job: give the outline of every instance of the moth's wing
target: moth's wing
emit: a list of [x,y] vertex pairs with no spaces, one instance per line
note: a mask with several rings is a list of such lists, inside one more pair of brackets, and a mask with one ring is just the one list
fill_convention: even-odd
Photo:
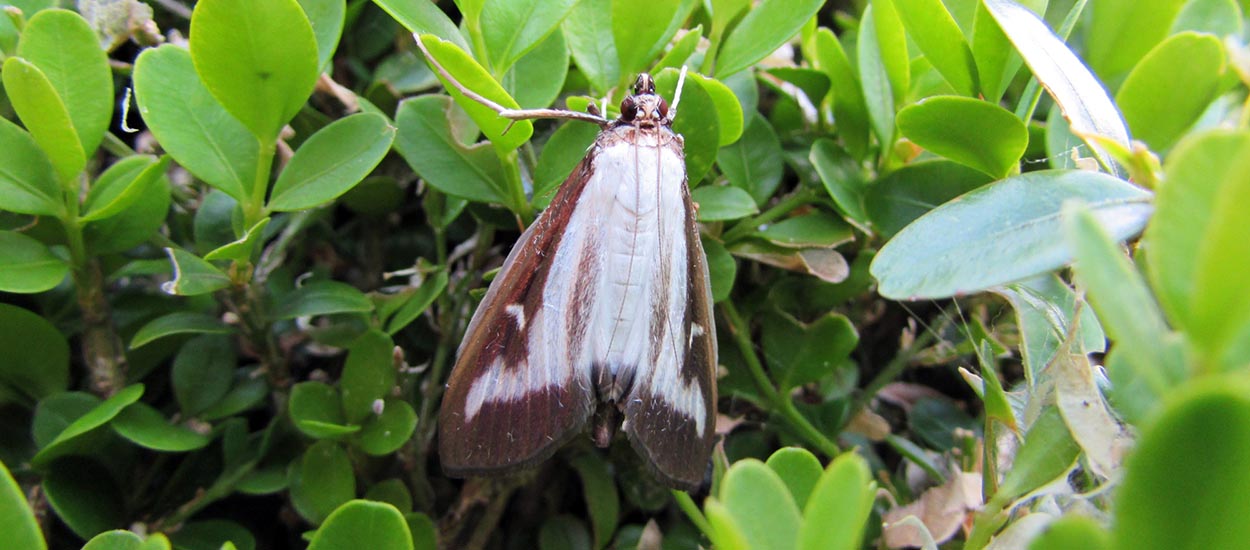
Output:
[[680,320],[666,327],[678,345],[675,353],[662,353],[650,370],[648,379],[636,381],[627,399],[624,429],[638,453],[646,460],[652,472],[673,486],[695,489],[703,482],[715,435],[717,346],[713,317],[711,313],[712,302],[708,270],[689,193],[683,181],[681,188],[686,214],[683,218],[684,228],[685,256],[673,259],[686,265],[684,280],[670,281],[674,284],[685,283],[684,308]]
[[454,476],[502,473],[545,460],[573,436],[582,431],[593,408],[593,394],[569,361],[553,360],[566,354],[552,348],[559,339],[549,333],[564,326],[563,321],[544,312],[543,294],[555,253],[592,171],[593,148],[560,189],[549,208],[523,233],[504,263],[469,324],[443,398],[439,420],[439,450],[444,471]]

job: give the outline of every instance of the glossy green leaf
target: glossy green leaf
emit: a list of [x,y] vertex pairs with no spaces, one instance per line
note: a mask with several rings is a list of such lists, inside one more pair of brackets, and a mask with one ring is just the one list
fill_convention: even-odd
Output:
[[171,187],[167,178],[163,176],[149,180],[145,187],[135,193],[139,196],[125,210],[117,215],[90,223],[85,229],[85,247],[97,256],[128,251],[135,247],[151,241],[165,223],[171,202]]
[[[1240,489],[1250,486],[1250,472],[1243,466],[1250,456],[1250,388],[1243,377],[1208,379],[1186,390],[1172,400],[1158,419],[1144,428],[1133,454],[1126,463],[1124,479],[1115,497],[1115,521],[1112,549],[1227,548],[1238,547],[1250,534],[1250,525],[1240,519],[1250,513],[1250,494]],[[1204,449],[1200,456],[1194,454],[1193,449]]]
[[[1077,135],[1091,135],[1102,136],[1129,147],[1128,132],[1118,110],[1103,87],[1080,59],[1056,36],[1036,14],[1012,0],[983,0],[985,6],[1036,76],[1062,110]],[[1112,161],[1098,144],[1090,142],[1090,147],[1095,151],[1104,166],[1113,167]],[[1112,3],[1125,3],[1120,0],[1112,0]]]
[[1094,211],[1099,221],[1117,239],[1126,239],[1141,230],[1152,211],[1151,194],[1111,176],[1083,171],[1039,171],[1016,176],[970,192],[929,212],[901,231],[883,247],[873,260],[871,272],[880,283],[879,293],[893,299],[918,299],[943,297],[970,293],[1020,280],[1055,269],[1072,260],[1071,248],[1055,236],[1061,229],[1060,208],[1065,201],[1082,201]]
[[816,33],[816,65],[829,76],[832,93],[832,108],[839,135],[848,151],[856,158],[864,158],[867,153],[870,127],[863,89],[847,54],[833,32],[821,26]]
[[114,99],[112,75],[105,52],[100,47],[96,34],[82,17],[73,12],[59,9],[42,10],[30,17],[23,31],[16,55],[38,67],[47,78],[67,112],[84,155],[90,156],[97,149],[112,119]]
[[385,320],[385,332],[390,335],[394,335],[415,320],[431,306],[447,287],[449,280],[449,276],[445,270],[440,270],[422,283],[420,287],[411,290],[408,298]]
[[932,160],[911,163],[889,173],[866,188],[863,199],[866,213],[876,231],[888,240],[920,216],[957,197],[989,183],[993,179],[985,173],[954,162],[943,160]]
[[1243,10],[1245,6],[1237,0],[1199,0],[1185,2],[1172,24],[1169,34],[1175,34],[1187,31],[1193,31],[1212,34],[1222,39],[1227,36],[1240,36],[1244,28]]
[[661,70],[665,68],[679,68],[692,62],[691,57],[698,47],[703,36],[703,25],[696,25],[693,29],[688,29],[680,38],[676,38],[668,49],[656,63],[652,70]]
[[382,413],[365,418],[359,435],[359,448],[367,454],[375,456],[383,456],[393,453],[402,447],[412,436],[417,424],[417,414],[409,404],[401,399],[389,398],[383,401]]
[[172,248],[165,249],[173,267],[173,280],[162,285],[162,290],[171,294],[183,296],[192,296],[210,293],[228,287],[231,283],[229,276],[208,262],[186,251]]
[[550,35],[559,25],[575,4],[577,0],[486,0],[482,6],[479,26],[491,69],[496,74],[502,74],[518,60]]
[[869,219],[865,210],[863,195],[865,191],[865,186],[860,173],[858,163],[834,142],[826,137],[816,141],[812,146],[808,158],[821,180],[826,190],[833,199],[840,213],[849,221],[863,223]]
[[249,202],[255,178],[259,147],[256,138],[216,100],[196,74],[191,55],[186,49],[172,45],[145,49],[136,60],[133,78],[136,99],[140,114],[165,151],[195,176],[241,202]]
[[725,505],[720,502],[714,497],[709,497],[704,503],[704,513],[713,529],[709,536],[716,548],[730,550],[746,550],[753,547],[748,544],[748,539],[743,529]]
[[81,457],[69,457],[57,461],[52,464],[42,482],[43,492],[53,511],[80,538],[88,540],[100,532],[124,527],[127,513],[120,488],[108,470],[95,460]]
[[410,32],[418,34],[433,34],[445,40],[451,41],[464,50],[471,48],[457,26],[438,5],[432,2],[412,2],[404,0],[373,0],[375,4],[387,12]]
[[210,0],[197,3],[191,19],[190,49],[197,74],[218,102],[263,142],[271,142],[307,101],[318,76],[318,50],[313,28],[296,0],[272,0],[258,4],[247,0]]
[[1003,505],[1059,477],[1071,469],[1080,451],[1057,408],[1048,405],[1025,433],[1023,442],[997,491],[992,497],[991,502]]
[[576,469],[582,484],[583,494],[590,518],[595,542],[595,548],[603,548],[610,542],[618,526],[620,511],[620,500],[612,470],[607,462],[593,453],[578,454],[571,461],[571,465]]
[[563,22],[562,30],[569,45],[571,55],[578,68],[590,82],[591,90],[598,94],[604,93],[621,79],[621,68],[614,40],[606,40],[605,37],[611,36],[613,23],[612,12],[613,0],[580,0],[573,8]]
[[64,280],[69,271],[69,267],[65,260],[57,256],[45,245],[37,240],[22,233],[0,230],[0,291],[27,294],[44,292],[57,286]]
[[[36,405],[30,427],[31,436],[36,446],[42,448],[53,442],[59,434],[75,421],[84,416],[101,403],[101,399],[89,393],[78,391],[61,391],[41,398]],[[100,439],[97,435],[105,435],[103,429],[89,437],[81,439]]]
[[839,218],[828,212],[813,212],[813,213],[792,217],[770,225],[755,234],[777,246],[788,248],[831,248],[852,241],[854,237],[851,227]]
[[142,160],[126,164],[119,172],[113,173],[112,167],[100,176],[90,190],[84,205],[85,212],[82,216],[82,221],[95,221],[118,215],[140,200],[144,191],[150,189],[152,185],[164,175],[170,164],[170,157],[164,156],[159,159],[146,156],[134,156],[117,163],[115,167],[130,159]]
[[126,439],[142,447],[163,452],[186,452],[207,446],[211,439],[207,434],[197,432],[187,427],[172,424],[158,411],[145,403],[134,403],[122,411],[111,423],[113,430]]
[[227,260],[239,262],[249,262],[257,251],[257,247],[261,245],[265,236],[265,229],[271,220],[268,216],[259,220],[240,237],[217,248],[205,254],[204,259],[212,261]]
[[374,310],[373,303],[360,291],[350,285],[335,281],[316,281],[304,285],[284,295],[274,309],[272,315],[274,319],[293,319],[297,317],[324,315],[339,313],[366,313]]
[[[715,160],[719,147],[720,133],[716,102],[696,79],[688,78],[682,93],[678,115],[674,121],[672,130],[684,138],[685,162],[687,170],[688,181],[691,186],[697,184],[710,169]],[[673,98],[679,74],[678,70],[666,69],[654,76],[657,93],[666,98]]]
[[[302,458],[295,466],[300,468],[301,485],[298,491],[293,488],[292,498],[304,502],[307,508],[300,511],[312,514],[306,518],[315,523],[322,523],[340,506],[354,498],[356,491],[355,479],[350,458],[343,448],[333,441],[321,440],[306,450]],[[363,544],[364,538],[353,538],[353,544]],[[381,503],[371,503],[373,505],[394,508]],[[403,532],[407,533],[406,525]]]
[[89,540],[82,550],[141,550],[145,541],[133,532],[121,529],[117,529],[100,533]]
[[188,522],[171,535],[171,541],[177,550],[224,550],[224,545],[231,544],[238,550],[256,550],[256,539],[245,527],[233,521],[220,519],[210,519]]
[[340,387],[345,418],[349,423],[356,423],[373,414],[374,402],[390,394],[396,380],[396,370],[393,357],[394,344],[389,335],[373,330],[362,334],[348,349],[348,355],[340,380]]
[[802,550],[854,550],[862,548],[862,541],[876,492],[869,466],[863,458],[854,452],[848,452],[836,457],[821,476],[814,489],[803,512],[803,525],[798,534],[798,548]]
[[834,373],[843,363],[858,344],[858,334],[848,318],[840,314],[830,313],[805,326],[786,316],[771,316],[761,335],[761,344],[771,372],[782,389],[786,390],[815,381]]
[[734,220],[755,214],[759,211],[753,198],[747,192],[740,188],[731,186],[713,186],[709,185],[697,188],[691,192],[691,199],[697,206],[698,221],[705,222]]
[[994,104],[970,98],[951,96],[930,97],[901,110],[897,116],[898,128],[902,135],[921,147],[960,163],[980,170],[996,178],[1002,178],[1016,170],[1028,142],[1028,131],[1024,124],[1010,112]]
[[756,459],[747,459],[735,463],[729,470],[722,483],[720,496],[726,509],[752,549],[794,549],[801,523],[800,511],[782,479],[772,469]]
[[6,119],[0,118],[0,209],[26,214],[60,216],[64,211],[64,202],[51,163],[32,137],[24,130]]
[[626,0],[612,0],[609,11],[612,32],[619,65],[619,70],[623,77],[629,78],[645,69],[668,38],[665,34],[669,23],[677,14],[682,2],[678,0],[658,0],[651,2],[643,9],[634,1]]
[[1110,538],[1107,530],[1091,517],[1073,514],[1060,518],[1046,526],[1044,531],[1031,541],[1028,550],[1069,550],[1075,548],[1080,548],[1086,550],[1105,550],[1110,548]]
[[1179,145],[1165,166],[1165,185],[1160,189],[1155,217],[1145,236],[1150,251],[1145,261],[1159,298],[1172,320],[1209,353],[1217,353],[1250,319],[1246,309],[1250,303],[1250,292],[1237,282],[1240,278],[1231,259],[1245,252],[1245,219],[1237,214],[1236,204],[1250,193],[1246,172],[1250,168],[1243,160],[1250,148],[1250,136],[1244,132],[1215,132],[1200,135]]
[[413,503],[412,496],[404,481],[398,478],[392,478],[374,484],[368,489],[364,497],[367,500],[387,503],[392,505],[403,514],[407,515],[412,512]]
[[60,181],[65,182],[71,181],[85,167],[86,157],[69,112],[49,79],[37,66],[21,58],[13,57],[6,59],[0,74],[10,102],[25,126],[51,163]]
[[40,528],[33,511],[29,506],[25,496],[5,465],[0,461],[0,531],[6,534],[6,544],[11,544],[15,548],[20,548],[32,550],[42,550],[47,548]]
[[292,389],[289,405],[289,414],[297,429],[313,438],[330,438],[337,437],[358,431],[357,427],[347,427],[343,416],[341,402],[338,393],[333,387],[321,382],[311,381],[296,384]]
[[345,2],[341,0],[297,0],[309,21],[314,34],[317,47],[317,67],[322,71],[327,70],[344,29],[346,10]]
[[550,137],[543,148],[535,170],[533,202],[537,207],[545,207],[550,201],[559,187],[573,171],[587,154],[588,149],[594,142],[600,131],[597,126],[577,121],[570,121],[559,127]]
[[309,550],[336,550],[346,548],[367,548],[379,550],[409,550],[413,548],[413,541],[406,522],[402,514],[390,504],[361,500],[352,500],[335,509],[314,534],[309,545]]
[[[466,88],[506,108],[517,109],[519,105],[490,74],[469,55],[454,44],[440,39],[433,35],[422,35],[420,39],[423,45],[451,76]],[[466,97],[440,74],[439,77],[448,93],[455,101],[472,119],[501,154],[505,154],[514,150],[533,135],[533,125],[529,120],[514,121],[501,117],[497,112],[474,100]],[[397,119],[397,123],[403,128],[405,124]]]
[[501,82],[522,108],[549,108],[562,91],[567,75],[570,53],[562,32],[557,30],[551,34],[528,53],[521,57],[503,77]]
[[590,535],[587,528],[581,519],[568,514],[560,514],[548,517],[543,521],[538,534],[538,549],[543,550],[589,550],[592,544]]
[[688,73],[688,79],[698,83],[708,94],[716,108],[719,134],[718,145],[722,147],[738,141],[742,135],[744,127],[744,117],[742,107],[732,90],[721,81],[694,73]]
[[[1025,369],[1024,374],[1027,381],[1031,384],[1038,380],[1039,373],[1051,363],[1071,332],[1075,327],[1077,337],[1071,349],[1091,353],[1105,351],[1106,338],[1098,318],[1083,300],[1077,297],[1071,288],[1053,273],[1033,278],[995,290],[1010,302],[1016,314],[1016,323],[1023,341],[1020,347]],[[1079,319],[1074,318],[1080,306]]]
[[199,415],[202,420],[213,421],[229,417],[255,408],[270,396],[270,388],[268,382],[253,369],[239,369],[235,371],[233,383],[229,391],[219,400]]
[[1219,39],[1210,35],[1186,32],[1170,37],[1151,50],[1131,71],[1116,95],[1116,101],[1134,137],[1158,152],[1169,148],[1202,114],[1217,94],[1221,86],[1225,62],[1223,47]]
[[736,261],[722,243],[709,237],[703,237],[701,241],[707,259],[712,297],[714,303],[728,299],[732,290],[736,276],[737,268]]
[[[975,8],[974,19],[974,26],[971,36],[971,46],[976,65],[982,95],[987,101],[996,102],[1001,98],[1015,76],[1024,61],[1020,56],[983,3],[978,1]],[[1018,3],[1037,14],[1045,15],[1048,0],[1027,0]]]
[[752,114],[743,131],[741,138],[732,144],[722,147],[717,155],[717,165],[728,180],[730,184],[749,193],[757,205],[763,205],[769,200],[779,185],[784,172],[783,156],[780,141],[772,127],[764,117],[757,114]]
[[38,466],[43,466],[69,449],[73,440],[107,424],[124,409],[139,399],[144,391],[144,385],[136,384],[124,388],[71,423],[63,430],[32,459],[32,463]]
[[417,512],[405,513],[406,521],[413,540],[413,549],[437,548],[439,543],[438,538],[438,528],[434,521],[428,515]]
[[1121,76],[1131,68],[1156,45],[1166,37],[1173,22],[1185,1],[1181,0],[1103,0],[1090,5],[1090,32],[1087,41],[1087,58],[1090,66],[1105,79],[1112,80]]
[[287,211],[308,209],[328,203],[352,188],[367,176],[389,151],[395,136],[395,129],[384,116],[370,113],[360,113],[337,120],[317,132],[302,144],[275,182],[267,208],[275,211]]
[[396,117],[398,132],[394,147],[422,179],[437,189],[450,195],[478,202],[502,202],[503,171],[498,158],[487,143],[481,143],[466,148],[453,135],[449,125],[450,109],[454,108],[451,98],[433,96],[423,96],[401,102]]
[[802,26],[817,13],[823,2],[819,0],[765,0],[750,10],[724,40],[717,58],[715,75],[720,79],[749,67],[772,53],[783,44],[796,35]]
[[172,367],[171,380],[175,396],[185,416],[194,416],[218,402],[229,390],[233,371],[237,364],[237,360],[231,338],[227,336],[209,334],[196,337],[184,344],[175,358]]
[[823,472],[820,462],[810,451],[797,447],[784,447],[771,454],[765,464],[774,471],[787,486],[797,506],[802,509],[806,506],[809,496],[815,487]]
[[893,2],[908,34],[919,49],[946,81],[961,95],[974,97],[978,90],[976,67],[970,48],[957,24],[941,0],[888,0]]
[[894,115],[896,108],[894,85],[891,81],[892,74],[886,62],[886,54],[898,50],[895,46],[883,51],[884,45],[878,35],[878,26],[875,22],[876,18],[876,4],[865,9],[862,19],[860,31],[857,35],[856,62],[869,125],[879,144],[892,146],[895,135]]

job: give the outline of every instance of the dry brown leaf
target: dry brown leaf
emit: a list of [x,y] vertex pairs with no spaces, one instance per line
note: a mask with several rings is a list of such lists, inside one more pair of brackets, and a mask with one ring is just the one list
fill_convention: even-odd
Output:
[[947,541],[957,533],[969,514],[980,508],[982,487],[980,474],[975,473],[957,472],[951,475],[945,484],[931,488],[924,492],[919,499],[905,506],[889,510],[883,518],[886,524],[882,531],[886,547],[899,548],[922,545],[925,539],[923,533],[914,526],[897,523],[908,516],[915,516],[925,525],[933,539],[939,543]]

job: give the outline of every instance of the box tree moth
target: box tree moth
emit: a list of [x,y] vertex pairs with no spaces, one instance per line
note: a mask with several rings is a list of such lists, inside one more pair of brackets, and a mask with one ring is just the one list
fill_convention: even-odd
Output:
[[602,131],[544,212],[525,230],[505,261],[468,326],[442,402],[439,420],[439,452],[444,471],[453,476],[501,474],[540,463],[590,424],[594,441],[603,448],[610,444],[618,425],[655,475],[672,488],[691,489],[702,484],[715,433],[717,348],[708,271],[685,174],[683,138],[671,130],[685,74],[683,70],[671,108],[658,94],[650,75],[640,74],[631,94],[622,101],[620,118],[609,121],[592,108],[589,113],[554,110],[510,110],[459,84],[422,45],[427,58],[444,80],[466,96],[514,120],[550,117],[568,118],[600,124]]

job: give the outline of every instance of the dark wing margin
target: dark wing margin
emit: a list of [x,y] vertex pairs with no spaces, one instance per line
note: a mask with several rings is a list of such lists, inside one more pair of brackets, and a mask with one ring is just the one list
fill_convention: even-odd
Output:
[[689,192],[683,181],[682,191],[687,213],[684,219],[688,267],[687,298],[683,336],[689,345],[682,362],[679,380],[688,383],[694,380],[703,398],[705,414],[703,434],[698,433],[695,421],[676,409],[659,394],[666,389],[641,385],[633,392],[625,409],[625,431],[638,454],[643,457],[652,472],[671,486],[694,490],[703,483],[715,437],[717,345],[713,318],[709,274]]
[[597,148],[593,147],[564,183],[548,208],[522,235],[507,258],[469,324],[442,401],[439,419],[439,454],[444,471],[451,476],[504,474],[546,460],[563,444],[582,431],[593,408],[593,398],[588,389],[573,383],[531,391],[515,399],[486,401],[470,420],[466,413],[469,393],[475,381],[491,374],[490,365],[502,358],[504,369],[526,368],[531,357],[549,357],[546,353],[531,354],[528,348],[528,326],[523,326],[504,310],[509,304],[521,305],[526,319],[532,319],[543,306],[542,297],[552,258],[593,170],[592,163]]

